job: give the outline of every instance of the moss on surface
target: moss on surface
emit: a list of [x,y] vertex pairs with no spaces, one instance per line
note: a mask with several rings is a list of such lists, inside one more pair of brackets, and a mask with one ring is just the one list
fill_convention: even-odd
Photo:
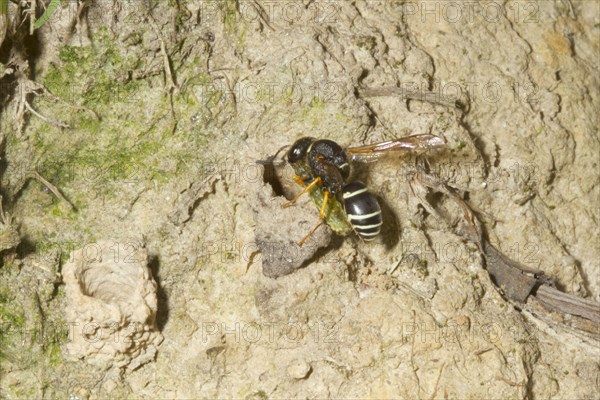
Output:
[[[128,72],[140,66],[136,56],[123,54],[109,38],[106,30],[100,30],[92,47],[63,46],[59,52],[60,65],[52,65],[43,76],[42,81],[47,88],[64,102],[49,102],[42,99],[35,102],[41,109],[52,109],[51,113],[70,125],[72,129],[65,131],[53,126],[34,120],[30,128],[38,172],[64,191],[80,211],[86,208],[90,190],[97,196],[115,196],[115,188],[128,184],[134,185],[152,181],[159,184],[167,182],[175,176],[194,172],[195,165],[201,164],[206,152],[202,150],[217,136],[206,124],[199,126],[194,118],[206,120],[205,114],[217,113],[221,97],[216,93],[207,99],[202,92],[199,99],[196,89],[204,89],[212,83],[205,75],[196,71],[186,82],[186,87],[171,98],[163,90],[150,88],[144,82],[128,79]],[[52,203],[49,213],[58,218],[67,217],[59,205]]]
[[240,48],[243,47],[248,32],[248,28],[244,16],[240,15],[238,8],[238,2],[235,0],[227,0],[221,3],[221,12],[223,16],[224,27],[229,36],[236,41],[236,46]]
[[0,338],[2,341],[2,346],[0,346],[0,357],[4,357],[5,341],[9,336],[18,330],[22,330],[25,326],[25,318],[23,310],[16,305],[9,289],[5,287],[0,287]]
[[[7,136],[7,158],[22,160],[8,165],[7,178],[12,182],[20,182],[29,171],[35,170],[60,190],[78,210],[71,210],[38,181],[30,179],[20,195],[18,207],[26,211],[27,218],[21,218],[21,233],[27,236],[32,251],[42,256],[58,249],[59,262],[65,264],[72,250],[95,241],[101,225],[107,223],[97,216],[98,200],[115,208],[126,209],[140,188],[169,184],[173,178],[192,180],[207,154],[204,148],[218,137],[205,115],[219,112],[219,96],[204,103],[194,95],[193,88],[176,93],[172,97],[163,89],[159,78],[131,79],[130,72],[140,69],[140,57],[118,48],[105,29],[94,36],[94,45],[85,47],[61,46],[57,63],[40,72],[38,80],[60,101],[55,101],[50,97],[33,97],[31,105],[43,114],[68,124],[71,129],[61,129],[38,118],[31,118],[27,125],[28,140],[11,135]],[[51,306],[62,301],[59,296],[48,304],[48,315],[28,318],[22,303],[31,301],[11,297],[20,278],[9,272],[16,270],[10,265],[5,265],[0,273],[10,275],[0,287],[0,374],[16,367],[39,375],[39,382],[24,378],[28,385],[7,384],[4,394],[17,398],[38,398],[49,384],[45,378],[52,372],[71,367],[62,359],[61,346],[68,339],[66,325],[59,321],[61,306]],[[178,72],[193,75],[197,85],[207,85],[211,81],[204,75],[188,66]],[[39,295],[45,298],[52,298],[43,287]],[[191,117],[196,115],[206,123],[198,124]]]

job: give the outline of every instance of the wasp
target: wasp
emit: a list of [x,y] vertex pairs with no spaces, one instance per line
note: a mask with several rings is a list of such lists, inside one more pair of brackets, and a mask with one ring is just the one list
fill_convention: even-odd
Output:
[[332,140],[307,137],[300,138],[291,146],[286,155],[287,160],[294,170],[294,181],[304,188],[300,193],[282,206],[288,208],[307,192],[315,204],[320,207],[319,219],[320,223],[316,226],[299,242],[300,246],[325,222],[338,234],[345,235],[354,230],[359,237],[366,241],[371,241],[379,235],[383,221],[380,204],[363,182],[351,180],[351,162],[373,162],[392,152],[415,152],[445,147],[446,143],[444,138],[429,134],[420,134],[393,139],[389,141],[362,146],[343,148]]

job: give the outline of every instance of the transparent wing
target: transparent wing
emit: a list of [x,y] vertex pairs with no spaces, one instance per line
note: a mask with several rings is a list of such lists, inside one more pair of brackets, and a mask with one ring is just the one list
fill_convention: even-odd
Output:
[[373,162],[378,160],[383,156],[392,152],[415,152],[433,149],[438,149],[446,146],[446,140],[441,137],[429,134],[418,134],[395,139],[389,141],[362,146],[355,147],[351,147],[346,150],[348,156],[352,161],[363,162]]

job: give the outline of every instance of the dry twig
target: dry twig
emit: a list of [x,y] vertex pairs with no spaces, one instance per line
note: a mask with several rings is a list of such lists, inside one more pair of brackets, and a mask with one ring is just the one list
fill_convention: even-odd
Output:
[[[509,258],[489,243],[485,237],[481,224],[467,203],[451,190],[448,186],[422,171],[418,171],[410,185],[418,185],[445,194],[458,204],[463,212],[463,224],[456,233],[477,244],[486,261],[486,268],[493,281],[502,291],[505,297],[512,302],[517,304],[520,309],[527,308],[546,319],[591,336],[595,340],[600,340],[600,304],[559,291],[554,287],[553,282],[540,271],[532,270]],[[423,202],[424,196],[420,196]]]

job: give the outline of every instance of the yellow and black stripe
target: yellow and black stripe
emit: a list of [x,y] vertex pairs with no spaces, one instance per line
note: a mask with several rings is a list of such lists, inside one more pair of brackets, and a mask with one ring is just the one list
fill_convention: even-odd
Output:
[[360,237],[366,241],[373,240],[380,232],[381,226],[383,223],[380,206],[375,196],[369,192],[367,187],[361,182],[355,181],[344,186],[342,193],[344,203],[344,207],[350,221],[355,231]]

